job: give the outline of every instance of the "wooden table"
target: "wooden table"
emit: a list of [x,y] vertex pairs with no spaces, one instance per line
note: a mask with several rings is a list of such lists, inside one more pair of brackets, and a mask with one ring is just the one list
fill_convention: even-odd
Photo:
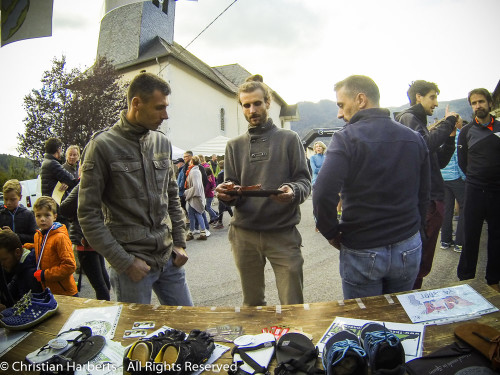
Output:
[[[385,296],[363,298],[360,303],[356,300],[334,301],[301,305],[250,307],[176,307],[130,304],[124,303],[114,339],[126,346],[132,343],[136,339],[122,339],[124,331],[131,328],[135,321],[154,320],[157,328],[166,325],[189,333],[193,329],[204,329],[221,325],[242,325],[246,334],[259,334],[262,328],[274,326],[288,326],[302,330],[313,335],[315,344],[337,316],[352,318],[407,323],[412,323],[397,299],[393,294],[391,304]],[[16,361],[22,361],[27,354],[39,348],[55,337],[74,310],[84,308],[115,305],[120,303],[61,296],[57,296],[59,313],[32,329],[32,334],[3,356],[0,361],[11,364]],[[453,330],[460,323],[426,326],[424,341],[424,355],[455,341]],[[494,305],[500,308],[500,294],[481,281],[477,279],[454,284],[468,283]],[[482,316],[474,321],[492,326],[500,330],[500,311]],[[229,350],[216,363],[230,364],[232,360]],[[13,374],[8,371],[0,371],[0,373]]]

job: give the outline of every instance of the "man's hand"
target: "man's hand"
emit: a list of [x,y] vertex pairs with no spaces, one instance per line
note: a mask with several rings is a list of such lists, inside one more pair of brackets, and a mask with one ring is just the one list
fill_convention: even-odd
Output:
[[12,231],[12,229],[8,226],[4,226],[3,225],[2,230],[9,231],[13,232]]
[[229,189],[228,190],[228,186],[232,186],[232,183],[224,182],[223,183],[218,185],[215,190],[217,198],[222,201],[227,202],[231,201],[236,199],[236,196],[227,195],[226,193]]
[[290,203],[292,202],[294,198],[294,194],[293,190],[290,186],[286,185],[284,185],[277,190],[280,190],[284,192],[280,194],[278,194],[270,195],[270,198],[275,201],[282,203]]
[[129,266],[125,272],[126,275],[134,282],[138,282],[144,278],[149,272],[151,268],[145,261],[139,258],[135,257],[134,262]]
[[327,241],[332,245],[332,246],[339,250],[341,249],[341,244],[340,242],[341,238],[341,234],[340,232],[337,236]]
[[173,263],[176,267],[180,267],[184,265],[188,260],[188,256],[186,252],[182,247],[174,246],[172,251]]

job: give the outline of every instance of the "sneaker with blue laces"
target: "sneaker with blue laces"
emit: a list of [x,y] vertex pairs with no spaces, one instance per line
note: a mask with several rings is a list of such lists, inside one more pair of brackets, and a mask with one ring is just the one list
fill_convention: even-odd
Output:
[[17,309],[11,316],[3,317],[0,321],[0,325],[10,330],[22,330],[30,328],[38,324],[57,312],[58,304],[51,292],[49,290],[44,299],[35,299],[33,298]]
[[344,330],[337,333],[328,339],[323,350],[322,359],[323,366],[327,375],[346,375],[353,374],[366,375],[368,372],[367,356],[365,351],[361,346],[359,339],[355,334],[348,330]]
[[372,374],[393,374],[401,375],[405,374],[405,352],[399,338],[384,326],[378,323],[366,323],[361,329],[360,338],[362,345],[368,356],[368,359]]

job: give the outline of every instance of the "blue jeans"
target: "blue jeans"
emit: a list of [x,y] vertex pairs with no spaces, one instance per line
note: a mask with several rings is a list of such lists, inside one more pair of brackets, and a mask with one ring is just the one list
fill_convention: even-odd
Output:
[[209,213],[210,219],[210,220],[214,220],[218,218],[218,215],[216,211],[212,209],[211,204],[214,198],[212,197],[207,197],[206,199],[206,203],[205,210]]
[[369,249],[355,250],[342,245],[340,252],[340,274],[342,278],[342,283],[344,298],[348,299],[380,295],[411,290],[419,271],[422,245],[419,232],[405,240],[391,245]]
[[208,223],[206,217],[203,215],[197,212],[193,207],[189,206],[188,213],[190,224],[190,230],[192,233],[195,229],[195,225],[197,224],[201,227],[201,231],[207,229],[207,225]]
[[177,267],[173,265],[171,257],[162,270],[150,271],[144,278],[138,282],[134,282],[124,273],[119,274],[111,267],[110,274],[111,284],[116,293],[117,299],[120,302],[147,304],[151,304],[151,292],[154,291],[162,305],[177,306],[193,306],[191,295],[186,280],[184,267]]

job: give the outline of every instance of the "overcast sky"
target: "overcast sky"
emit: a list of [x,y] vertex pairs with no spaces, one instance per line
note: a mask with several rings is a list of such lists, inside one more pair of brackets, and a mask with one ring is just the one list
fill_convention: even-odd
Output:
[[[466,97],[468,90],[483,86],[492,92],[500,78],[500,51],[498,39],[500,32],[500,0],[355,0],[239,0],[189,47],[189,51],[211,66],[238,63],[252,73],[262,74],[265,81],[289,104],[304,101],[335,100],[334,83],[352,74],[364,74],[373,78],[380,88],[382,106],[398,106],[407,103],[406,91],[410,82],[419,78],[438,83],[441,93],[439,99],[448,100]],[[53,36],[16,42],[0,48],[0,74],[1,90],[0,111],[2,119],[0,153],[16,154],[17,133],[24,133],[22,99],[34,88],[38,89],[43,72],[51,67],[51,59],[66,54],[69,67],[85,68],[92,65],[96,54],[100,20],[103,15],[103,0],[54,0]],[[178,0],[176,8],[175,41],[185,46],[234,0],[204,0],[194,1]]]

